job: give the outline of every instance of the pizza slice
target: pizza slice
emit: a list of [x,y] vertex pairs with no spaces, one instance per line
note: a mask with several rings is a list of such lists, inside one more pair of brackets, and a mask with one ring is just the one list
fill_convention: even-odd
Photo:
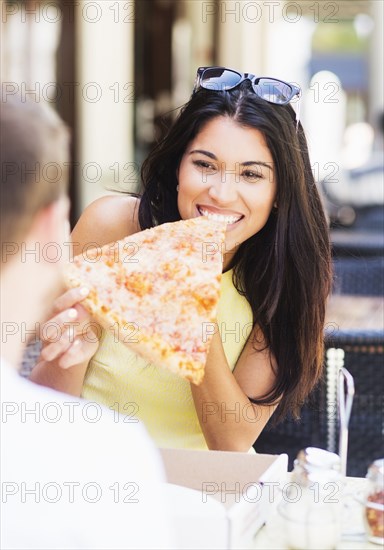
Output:
[[75,257],[68,267],[65,278],[68,288],[84,285],[90,289],[90,293],[82,303],[102,327],[113,332],[115,338],[152,363],[169,369],[197,385],[202,381],[212,330],[207,330],[209,324],[215,322],[220,291],[220,283],[222,271],[222,246],[225,238],[226,224],[201,216],[195,218],[161,225],[129,236],[122,240],[97,248]]

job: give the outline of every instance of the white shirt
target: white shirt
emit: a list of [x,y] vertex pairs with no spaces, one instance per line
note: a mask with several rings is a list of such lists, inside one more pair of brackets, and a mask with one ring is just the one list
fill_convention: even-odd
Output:
[[129,416],[123,417],[97,404],[74,398],[37,385],[20,377],[17,372],[1,360],[1,506],[2,514],[0,547],[6,549],[76,549],[171,548],[169,516],[165,505],[163,468],[158,452],[141,423]]

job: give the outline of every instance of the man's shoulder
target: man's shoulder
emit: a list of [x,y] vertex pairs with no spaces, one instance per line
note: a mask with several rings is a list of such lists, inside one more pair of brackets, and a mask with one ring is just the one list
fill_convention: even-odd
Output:
[[7,443],[8,465],[13,470],[12,461],[18,462],[21,453],[26,464],[33,468],[44,462],[44,457],[50,455],[52,460],[48,465],[48,471],[56,460],[55,469],[60,465],[66,472],[98,472],[100,467],[112,470],[116,476],[132,473],[137,478],[163,479],[163,473],[159,454],[142,423],[136,418],[122,416],[98,403],[75,398],[41,386],[24,379],[14,372],[4,372],[2,368],[1,415],[1,430],[4,443]]

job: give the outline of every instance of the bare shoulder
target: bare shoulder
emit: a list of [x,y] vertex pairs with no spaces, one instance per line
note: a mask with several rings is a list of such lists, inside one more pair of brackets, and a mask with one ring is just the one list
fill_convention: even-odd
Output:
[[135,197],[129,196],[110,195],[98,199],[93,202],[85,209],[73,230],[72,235],[73,249],[75,255],[81,253],[84,247],[95,246],[101,246],[119,240],[140,230],[138,222],[138,215],[139,199]]

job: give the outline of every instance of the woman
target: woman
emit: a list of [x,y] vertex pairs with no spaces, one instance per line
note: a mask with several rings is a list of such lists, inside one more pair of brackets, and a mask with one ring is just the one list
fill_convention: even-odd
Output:
[[[55,304],[59,312],[51,321],[76,323],[76,341],[65,333],[57,343],[47,343],[42,353],[42,361],[33,371],[34,380],[105,404],[126,415],[129,422],[134,414],[143,420],[158,446],[245,451],[250,449],[272,414],[277,421],[290,413],[297,417],[301,406],[321,375],[325,305],[331,282],[330,255],[327,225],[311,169],[304,132],[289,102],[301,93],[297,87],[275,79],[261,79],[224,68],[200,68],[198,72],[194,92],[165,137],[148,157],[142,168],[143,192],[141,198],[116,196],[99,199],[87,208],[73,231],[74,253],[80,254],[89,241],[103,245],[154,225],[202,215],[224,219],[227,223],[222,288],[217,323],[220,330],[214,334],[206,365],[204,382],[197,387],[153,365],[148,365],[122,345],[113,341],[110,333],[103,333],[99,348],[80,332],[88,318],[80,303],[86,290],[74,289],[61,296]],[[253,328],[245,334],[243,329],[250,324]]]

